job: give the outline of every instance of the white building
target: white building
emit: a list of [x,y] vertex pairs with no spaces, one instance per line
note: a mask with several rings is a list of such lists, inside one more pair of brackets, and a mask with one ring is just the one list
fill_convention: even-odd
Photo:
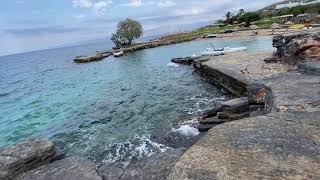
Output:
[[289,8],[294,7],[300,5],[307,5],[316,3],[320,3],[320,0],[300,0],[299,2],[295,2],[289,1],[289,3],[278,5],[276,7],[277,10],[285,8]]

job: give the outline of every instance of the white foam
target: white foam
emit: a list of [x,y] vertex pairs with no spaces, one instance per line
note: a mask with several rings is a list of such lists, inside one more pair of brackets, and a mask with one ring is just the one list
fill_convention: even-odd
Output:
[[178,132],[183,135],[189,137],[191,137],[199,135],[200,133],[196,128],[192,127],[189,125],[182,125],[180,128],[176,129],[175,129],[172,131]]
[[175,63],[171,62],[166,65],[169,67],[179,67],[179,65]]

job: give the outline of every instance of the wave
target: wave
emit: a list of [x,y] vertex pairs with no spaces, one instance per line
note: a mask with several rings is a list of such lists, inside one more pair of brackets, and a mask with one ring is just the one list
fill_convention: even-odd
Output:
[[140,137],[138,136],[130,140],[123,142],[110,144],[109,146],[105,147],[106,151],[105,151],[102,163],[107,164],[117,162],[122,162],[125,166],[129,165],[131,160],[134,159],[141,159],[149,157],[157,153],[162,153],[171,148],[165,145],[152,141],[149,135],[144,135]]
[[171,62],[166,65],[169,67],[179,67],[179,65],[175,63]]
[[183,125],[181,126],[177,129],[173,129],[174,132],[178,132],[183,135],[187,137],[193,137],[198,135],[201,133],[198,131],[199,130],[189,125]]

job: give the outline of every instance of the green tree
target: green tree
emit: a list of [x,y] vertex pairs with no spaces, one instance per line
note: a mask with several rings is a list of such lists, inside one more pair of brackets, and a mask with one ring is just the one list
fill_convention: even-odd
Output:
[[238,18],[244,14],[245,12],[245,10],[244,9],[240,9],[237,15]]
[[116,33],[113,33],[111,39],[113,41],[117,48],[128,46],[132,45],[133,41],[138,38],[140,38],[143,33],[143,28],[141,24],[137,21],[128,18],[123,21],[119,22],[117,26],[117,30]]
[[226,23],[231,23],[231,19],[233,15],[232,14],[231,12],[227,12],[225,15],[226,19]]
[[258,21],[261,19],[260,14],[255,12],[249,12],[245,13],[239,17],[239,22],[241,23],[245,22],[247,27],[248,26],[249,26],[251,22]]

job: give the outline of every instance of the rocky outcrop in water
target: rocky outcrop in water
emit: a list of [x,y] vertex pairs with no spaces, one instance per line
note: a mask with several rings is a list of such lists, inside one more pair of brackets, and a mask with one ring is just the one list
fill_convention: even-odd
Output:
[[[146,49],[155,48],[161,46],[163,46],[175,44],[186,42],[194,40],[198,38],[198,36],[189,36],[191,37],[177,38],[166,38],[162,39],[154,40],[144,43],[136,44],[132,46],[118,49],[118,51],[122,51],[125,53],[137,51]],[[96,53],[98,54],[93,55],[83,56],[79,56],[75,57],[74,62],[79,63],[86,63],[90,62],[103,60],[103,58],[105,58],[113,54],[114,51],[112,50],[107,50],[107,51]]]
[[16,180],[23,179],[44,180],[48,179],[71,180],[85,180],[89,179],[96,180],[101,180],[101,178],[97,173],[95,169],[95,165],[88,161],[79,158],[73,157],[64,159],[64,155],[58,152],[52,142],[45,139],[36,139],[20,143],[4,148],[0,148],[0,179],[18,179]]

